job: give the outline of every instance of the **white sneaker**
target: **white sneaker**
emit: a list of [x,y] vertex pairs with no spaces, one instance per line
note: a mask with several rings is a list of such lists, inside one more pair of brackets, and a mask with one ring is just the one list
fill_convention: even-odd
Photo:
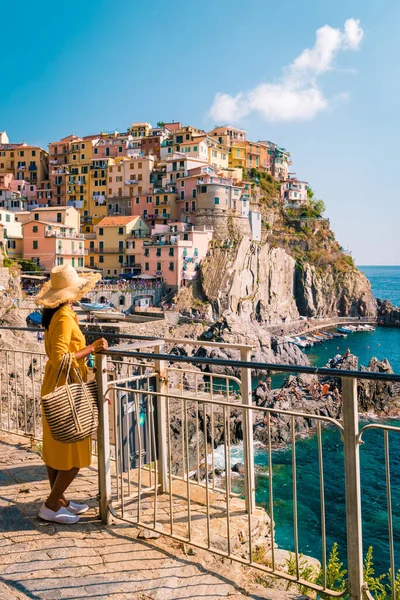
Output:
[[89,510],[90,507],[86,504],[82,504],[76,503],[72,501],[69,501],[69,503],[67,507],[65,507],[71,514],[78,515],[82,514]]
[[53,522],[67,524],[74,524],[79,521],[79,517],[69,512],[66,508],[62,507],[57,511],[54,511],[50,509],[43,503],[38,515],[40,519]]

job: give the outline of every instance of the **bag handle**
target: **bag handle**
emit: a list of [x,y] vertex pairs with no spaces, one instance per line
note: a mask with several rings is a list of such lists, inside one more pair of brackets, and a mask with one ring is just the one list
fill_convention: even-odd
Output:
[[66,370],[66,381],[67,383],[71,367],[72,359],[72,355],[68,353],[67,353],[62,356],[62,357],[56,380],[55,389],[59,388],[58,387],[59,381],[61,377],[64,370]]

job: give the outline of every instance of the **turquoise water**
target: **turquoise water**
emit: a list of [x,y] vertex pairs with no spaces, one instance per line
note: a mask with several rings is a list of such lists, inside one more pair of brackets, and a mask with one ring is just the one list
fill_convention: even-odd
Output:
[[[389,563],[387,516],[383,445],[383,433],[376,431],[367,431],[360,452],[362,488],[363,540],[365,549],[371,544],[374,548],[376,573],[388,572]],[[318,471],[317,440],[313,437],[296,442],[299,539],[300,551],[321,559],[321,543],[320,493]],[[346,563],[345,497],[343,455],[343,446],[336,429],[325,429],[323,435],[327,542],[329,548],[337,541],[342,560]],[[344,340],[332,340],[308,350],[311,361],[318,366],[324,366],[329,358],[350,348],[351,352],[359,357],[359,364],[367,365],[371,357],[388,358],[395,372],[400,372],[400,329],[377,328],[376,332],[351,334]],[[292,465],[291,448],[273,452],[273,471],[274,515],[276,526],[276,540],[279,546],[293,550],[293,520]],[[396,568],[400,568],[400,433],[391,433],[390,438],[390,457]],[[387,297],[395,304],[400,304],[400,267],[361,267],[370,279],[374,294],[381,298]],[[269,511],[268,457],[264,449],[255,449],[256,471],[256,500]],[[238,458],[234,456],[232,462],[237,462]],[[399,421],[391,421],[396,426]]]

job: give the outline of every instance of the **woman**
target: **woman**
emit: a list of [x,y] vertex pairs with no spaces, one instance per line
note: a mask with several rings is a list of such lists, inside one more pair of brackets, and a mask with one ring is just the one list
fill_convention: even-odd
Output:
[[[41,396],[51,393],[55,388],[62,357],[67,353],[72,354],[75,367],[79,369],[84,381],[88,375],[85,360],[90,354],[105,350],[108,346],[107,341],[102,338],[87,346],[83,335],[79,327],[77,318],[71,303],[81,298],[92,288],[101,277],[99,274],[80,276],[72,266],[64,265],[53,268],[50,275],[50,281],[45,284],[36,298],[36,304],[43,306],[42,323],[45,329],[45,349],[48,357],[41,392]],[[43,413],[43,434],[42,457],[46,465],[51,488],[50,494],[40,510],[39,517],[44,520],[70,524],[77,523],[79,516],[90,508],[85,504],[78,504],[67,500],[64,494],[81,468],[89,467],[91,460],[91,438],[73,443],[62,443],[53,439],[46,419]],[[65,384],[65,376],[59,380],[59,386]]]

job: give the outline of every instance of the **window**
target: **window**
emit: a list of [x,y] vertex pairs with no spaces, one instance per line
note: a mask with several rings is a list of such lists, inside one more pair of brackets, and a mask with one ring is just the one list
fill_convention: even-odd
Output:
[[203,193],[207,193],[207,186],[201,186],[200,192]]
[[156,255],[157,257],[161,257],[161,248],[157,248],[156,251]]
[[23,157],[24,155],[24,151],[20,151],[19,154],[20,157]]
[[125,304],[125,295],[124,297],[123,295],[119,297],[119,304],[120,306],[124,306]]
[[156,269],[157,271],[161,271],[162,270],[161,263],[162,262],[157,262],[156,265],[157,263]]
[[145,264],[145,270],[148,271],[149,271],[149,264],[147,261]]
[[144,251],[144,255],[145,257],[149,257],[150,255],[149,250],[147,247]]
[[34,149],[32,152],[32,156],[36,156],[36,152]]
[[124,248],[124,243],[123,241],[119,241],[119,252],[123,252]]
[[196,202],[194,201],[192,201],[191,205],[192,207],[191,209],[193,213],[194,212],[196,211]]
[[198,151],[198,146],[194,146],[193,150],[196,152]]
[[169,250],[169,256],[174,256],[174,249],[172,246]]
[[169,269],[170,271],[174,271],[174,264],[175,263],[171,262],[169,264]]
[[57,222],[60,223],[62,222],[62,213],[57,213]]
[[192,193],[192,197],[195,198],[196,198],[197,194],[197,192],[196,188],[193,188]]
[[73,154],[72,157],[73,160],[76,160],[76,154]]
[[94,148],[94,154],[98,154],[98,148]]
[[120,146],[118,149],[119,153],[122,153],[123,151],[123,147]]
[[36,213],[34,215],[34,220],[38,220],[37,221],[39,220],[39,215],[40,214]]
[[99,228],[99,235],[104,235],[104,229],[103,228]]
[[188,233],[184,233],[183,238],[184,241],[188,241],[189,237]]
[[84,160],[85,158],[85,154],[81,154],[81,160]]
[[33,242],[33,249],[36,249],[37,251],[38,247],[38,242],[39,241],[35,240]]
[[35,233],[39,232],[38,231],[38,227],[37,226],[33,226],[32,228],[32,232]]
[[140,202],[140,198],[137,197],[136,200],[136,204],[139,204]]
[[99,243],[99,248],[100,252],[103,252],[104,250],[104,243],[105,242],[101,241]]
[[215,197],[214,199],[214,203],[215,205],[219,205],[219,198]]
[[123,259],[124,259],[123,255],[119,255],[118,260],[121,265],[123,263]]
[[57,257],[57,265],[63,265],[64,261],[63,257]]
[[180,193],[180,199],[183,200],[185,196],[185,192],[182,190]]
[[6,214],[6,222],[11,222],[11,218],[9,214]]
[[124,232],[123,227],[119,227],[118,232],[119,235],[123,235]]
[[72,263],[72,267],[75,267],[75,259],[73,256],[71,261]]
[[139,162],[138,165],[138,169],[142,169],[142,162]]
[[105,256],[101,255],[99,257],[99,263],[104,263],[104,257]]

